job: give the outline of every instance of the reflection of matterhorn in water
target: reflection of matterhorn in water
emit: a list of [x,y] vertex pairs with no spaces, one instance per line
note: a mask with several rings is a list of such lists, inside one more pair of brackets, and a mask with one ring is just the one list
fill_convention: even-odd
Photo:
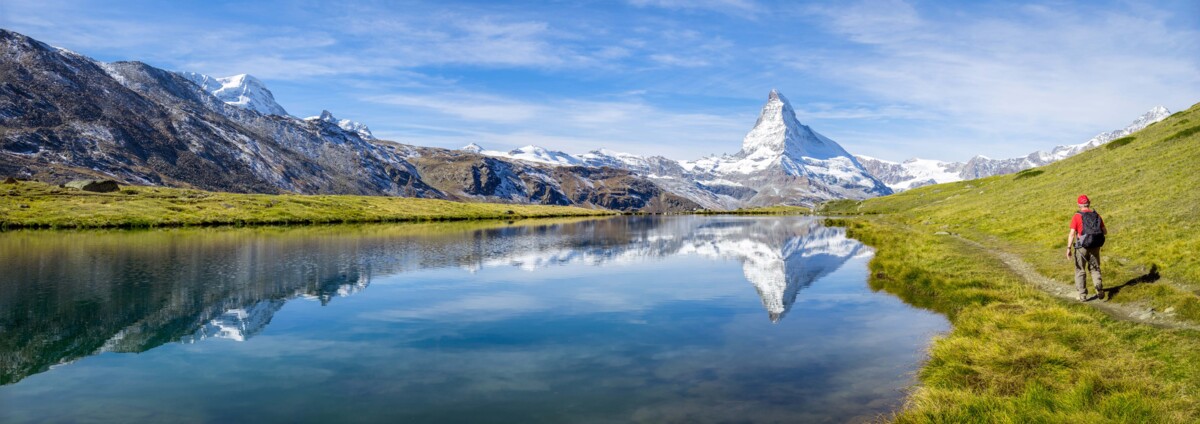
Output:
[[772,322],[778,322],[794,303],[799,291],[824,276],[833,272],[862,249],[862,244],[846,237],[841,229],[808,225],[802,235],[796,234],[780,247],[765,244],[746,257],[743,267],[745,276],[756,288]]
[[800,290],[835,270],[864,249],[862,244],[846,237],[843,229],[824,227],[812,218],[790,220],[732,220],[715,229],[702,227],[696,230],[696,246],[703,246],[696,253],[742,260],[744,277],[755,287],[772,322],[778,322],[792,306]]
[[474,269],[480,266],[515,266],[529,270],[555,265],[571,263],[598,264],[640,260],[647,257],[661,257],[692,254],[715,258],[742,261],[744,277],[757,289],[771,322],[777,322],[787,313],[800,291],[822,277],[831,273],[852,257],[868,251],[857,241],[846,237],[843,229],[822,226],[818,219],[807,217],[761,219],[757,218],[715,218],[681,217],[667,220],[650,219],[632,224],[621,232],[637,235],[625,241],[604,243],[593,239],[585,243],[574,243],[564,247],[535,249],[487,259],[480,264],[468,264]]

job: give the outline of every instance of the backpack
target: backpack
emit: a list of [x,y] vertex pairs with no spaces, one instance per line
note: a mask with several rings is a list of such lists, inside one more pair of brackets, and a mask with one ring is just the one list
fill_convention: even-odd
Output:
[[1101,217],[1093,210],[1088,212],[1080,212],[1083,228],[1082,233],[1079,237],[1077,243],[1078,247],[1089,249],[1099,248],[1103,246],[1105,242],[1105,236],[1102,227]]

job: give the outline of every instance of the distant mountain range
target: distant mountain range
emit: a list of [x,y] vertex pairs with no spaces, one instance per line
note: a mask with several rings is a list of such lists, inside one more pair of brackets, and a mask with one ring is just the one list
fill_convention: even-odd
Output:
[[693,161],[678,161],[659,156],[646,157],[601,149],[577,156],[532,145],[506,152],[486,150],[474,142],[460,150],[501,158],[559,166],[610,167],[629,171],[647,178],[667,189],[708,208],[717,209],[784,204],[811,205],[825,200],[847,198],[862,199],[891,193],[891,189],[871,175],[854,157],[835,142],[799,122],[791,105],[783,95],[772,89],[755,125],[744,139],[740,151],[733,155],[712,156]]
[[1163,106],[1157,106],[1136,119],[1129,125],[1124,128],[1102,133],[1081,144],[1058,146],[1049,151],[1037,151],[1026,156],[1006,159],[993,159],[983,156],[976,156],[966,162],[949,162],[915,158],[900,162],[894,162],[858,155],[856,157],[870,173],[896,191],[901,191],[926,185],[981,178],[996,175],[1014,173],[1026,169],[1041,166],[1073,156],[1113,140],[1129,135],[1169,116],[1171,112]]
[[[899,164],[850,154],[834,141],[799,122],[787,98],[773,90],[738,153],[686,161],[601,150],[575,155],[531,145],[507,152],[487,150],[473,143],[458,150],[411,145],[376,139],[365,124],[335,117],[329,112],[303,119],[290,116],[261,81],[247,74],[220,78],[195,73],[166,71],[138,62],[101,62],[0,29],[0,174],[60,183],[73,178],[112,178],[135,184],[175,186],[234,192],[384,195],[474,201],[548,204],[656,212],[732,208],[781,204],[810,205],[829,199],[866,199],[923,184],[1016,171],[1077,153],[1071,145],[1018,160],[996,161],[979,157],[965,164],[915,160]],[[1165,117],[1164,108],[1144,120]]]

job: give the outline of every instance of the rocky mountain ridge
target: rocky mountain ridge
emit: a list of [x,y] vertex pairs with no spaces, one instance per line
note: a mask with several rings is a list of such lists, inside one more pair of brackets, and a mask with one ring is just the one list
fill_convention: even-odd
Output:
[[[555,168],[446,149],[414,146],[374,139],[366,127],[327,113],[309,120],[256,110],[281,111],[265,103],[270,90],[248,90],[257,101],[242,101],[242,95],[224,99],[209,92],[219,80],[205,87],[184,75],[136,62],[102,63],[7,30],[0,30],[0,143],[0,174],[60,183],[74,178],[113,178],[132,184],[163,185],[235,192],[380,195],[497,202],[539,203],[643,211],[690,210],[699,206],[625,170],[578,167]],[[254,80],[245,76],[240,83],[250,88]]]

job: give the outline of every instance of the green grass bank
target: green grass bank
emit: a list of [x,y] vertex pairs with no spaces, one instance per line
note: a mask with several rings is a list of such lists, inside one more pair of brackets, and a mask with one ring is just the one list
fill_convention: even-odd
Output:
[[267,194],[241,194],[159,187],[127,186],[116,192],[94,193],[36,182],[23,181],[12,184],[0,184],[0,228],[133,228],[222,225],[279,225],[302,224],[433,221],[534,218],[613,215],[612,211],[556,206],[456,202],[439,200],[376,196]]
[[1106,285],[1115,305],[1141,309],[1184,323],[1200,323],[1200,239],[1192,210],[1200,201],[1200,106],[1193,106],[1137,133],[1060,162],[1016,174],[920,188],[866,201],[837,201],[820,206],[818,213],[851,216],[833,223],[846,226],[851,236],[879,249],[871,265],[871,287],[896,294],[909,303],[946,314],[954,325],[952,331],[934,342],[905,408],[892,418],[898,422],[1069,422],[1200,423],[1200,331],[1164,328],[1120,319],[1088,303],[1060,300],[1032,286],[997,258],[995,250],[1014,254],[1071,291],[1074,267],[1064,256],[1068,223],[1078,195],[1087,193],[1106,222],[1110,233],[1102,254]]

